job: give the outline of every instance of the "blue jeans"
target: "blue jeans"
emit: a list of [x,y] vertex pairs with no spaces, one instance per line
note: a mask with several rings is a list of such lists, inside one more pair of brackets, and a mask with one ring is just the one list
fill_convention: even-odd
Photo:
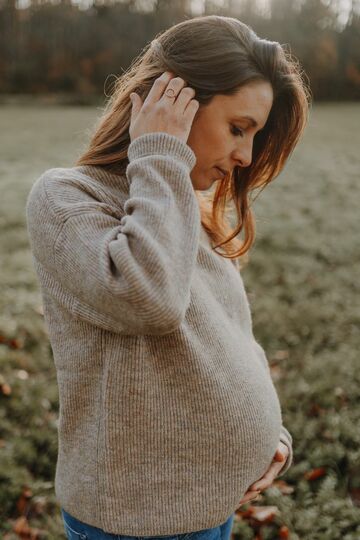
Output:
[[72,516],[63,509],[61,511],[65,530],[68,540],[146,540],[157,540],[157,538],[164,540],[231,540],[232,527],[235,514],[232,514],[225,523],[216,527],[193,532],[169,536],[136,537],[119,535],[106,532],[99,528],[89,525],[78,520]]

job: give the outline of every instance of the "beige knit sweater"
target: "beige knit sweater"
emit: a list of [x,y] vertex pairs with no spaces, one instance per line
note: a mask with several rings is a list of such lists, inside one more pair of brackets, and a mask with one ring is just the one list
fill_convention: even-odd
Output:
[[27,222],[34,262],[41,286],[45,319],[54,356],[59,390],[58,456],[55,479],[55,492],[60,505],[77,519],[115,534],[134,536],[174,535],[214,527],[224,522],[235,510],[250,484],[259,479],[269,467],[280,439],[289,446],[290,455],[279,476],[286,472],[292,461],[292,437],[282,425],[281,409],[264,351],[253,336],[250,310],[241,275],[231,260],[223,258],[212,250],[208,236],[201,225],[199,205],[189,175],[197,159],[191,148],[177,137],[164,133],[148,133],[134,140],[128,148],[129,165],[124,176],[112,174],[100,167],[86,166],[49,169],[35,182],[27,201]]

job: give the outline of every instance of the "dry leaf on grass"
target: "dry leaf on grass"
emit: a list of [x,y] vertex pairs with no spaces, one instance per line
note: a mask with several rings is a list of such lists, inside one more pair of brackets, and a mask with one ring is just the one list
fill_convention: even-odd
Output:
[[315,468],[311,470],[304,473],[304,478],[309,481],[312,481],[325,475],[326,473],[326,468],[322,467],[318,467],[320,468]]

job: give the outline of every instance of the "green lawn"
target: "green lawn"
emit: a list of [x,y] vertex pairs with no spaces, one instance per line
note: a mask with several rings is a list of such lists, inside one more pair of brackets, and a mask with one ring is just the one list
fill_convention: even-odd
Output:
[[[261,540],[285,538],[287,526],[292,540],[354,540],[360,538],[360,373],[359,364],[360,334],[359,275],[360,249],[358,221],[360,197],[359,104],[323,104],[314,106],[306,132],[282,174],[264,190],[254,204],[257,224],[257,239],[243,276],[252,308],[255,335],[266,351],[282,405],[284,424],[293,435],[295,464],[281,480],[268,489],[254,506],[278,507],[273,521],[265,524],[239,514],[233,530],[237,540],[255,539],[256,531],[261,530]],[[12,529],[17,519],[25,515],[30,526],[43,532],[38,538],[65,539],[53,485],[56,458],[58,397],[55,371],[41,313],[41,299],[32,263],[25,227],[25,200],[33,182],[46,168],[71,166],[87,140],[86,132],[101,113],[100,107],[65,107],[44,105],[0,106],[0,190],[0,247],[1,251],[0,344],[0,537],[9,540],[20,538]]]

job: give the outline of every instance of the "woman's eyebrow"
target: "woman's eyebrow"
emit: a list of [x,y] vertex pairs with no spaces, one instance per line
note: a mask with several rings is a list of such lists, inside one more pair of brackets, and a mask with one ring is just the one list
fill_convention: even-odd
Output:
[[258,125],[256,121],[253,117],[245,115],[240,115],[242,116],[236,116],[233,118],[237,120],[241,120],[245,119],[251,122],[252,127],[257,127]]
[[[258,127],[258,124],[254,118],[250,116],[244,115],[240,115],[242,116],[235,116],[234,119],[240,121],[245,119],[246,120],[250,121],[252,127]],[[257,132],[259,132],[264,131],[266,123],[260,130],[259,128]]]

